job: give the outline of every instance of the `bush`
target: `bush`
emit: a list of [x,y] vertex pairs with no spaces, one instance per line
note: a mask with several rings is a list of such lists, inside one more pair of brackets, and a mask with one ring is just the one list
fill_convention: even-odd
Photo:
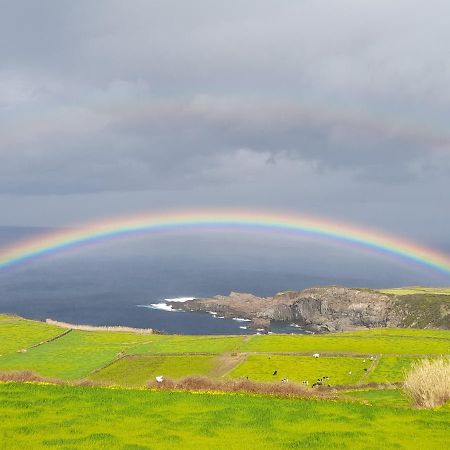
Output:
[[264,394],[293,397],[306,398],[336,398],[335,392],[330,389],[311,389],[292,383],[278,383],[258,382],[245,379],[229,379],[219,380],[198,376],[200,377],[190,376],[177,381],[170,379],[165,379],[160,383],[153,380],[147,383],[147,387],[151,388],[166,389],[170,390],[205,391],[239,392],[246,393]]
[[441,357],[431,360],[423,360],[413,363],[410,370],[407,374],[405,379],[404,388],[407,394],[411,399],[415,406],[425,408],[429,408],[441,405],[450,400],[450,359]]

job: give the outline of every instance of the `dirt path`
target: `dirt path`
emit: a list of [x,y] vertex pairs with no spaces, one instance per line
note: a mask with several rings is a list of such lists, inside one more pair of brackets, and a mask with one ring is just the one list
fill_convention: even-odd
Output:
[[372,363],[368,369],[367,372],[365,372],[361,379],[358,381],[357,385],[361,385],[364,384],[365,381],[376,368],[378,365],[382,357],[382,354],[378,354],[372,362]]
[[223,377],[233,370],[236,366],[243,362],[247,359],[247,354],[243,353],[236,354],[224,354],[217,358],[216,367],[210,372],[209,376],[214,377]]

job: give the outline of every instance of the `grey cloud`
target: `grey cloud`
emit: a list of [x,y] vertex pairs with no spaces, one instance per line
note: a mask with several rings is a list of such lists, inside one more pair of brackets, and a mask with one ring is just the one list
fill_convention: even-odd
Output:
[[171,187],[187,182],[191,185],[207,184],[211,169],[217,174],[216,182],[221,182],[219,166],[228,160],[232,161],[240,150],[266,154],[266,161],[297,160],[309,163],[320,171],[341,170],[355,176],[362,176],[372,180],[402,181],[416,177],[422,173],[425,164],[430,171],[436,166],[435,158],[441,168],[449,149],[448,138],[409,127],[393,127],[388,123],[319,110],[303,109],[291,104],[276,104],[250,99],[231,99],[202,96],[189,100],[165,100],[134,96],[130,87],[116,102],[106,101],[99,96],[99,101],[80,106],[76,105],[50,108],[33,114],[25,120],[9,121],[3,128],[0,143],[0,190],[7,192],[63,193],[129,189],[133,190]]
[[59,194],[206,187],[236,183],[243,179],[258,185],[270,169],[275,180],[290,163],[301,176],[306,167],[318,183],[335,174],[376,191],[381,183],[419,184],[430,178],[444,178],[450,166],[450,140],[446,120],[450,107],[450,69],[447,45],[450,35],[446,21],[450,8],[446,1],[436,0],[427,5],[418,1],[278,1],[183,2],[175,1],[59,1],[3,2],[0,24],[0,96],[0,192],[20,194]]

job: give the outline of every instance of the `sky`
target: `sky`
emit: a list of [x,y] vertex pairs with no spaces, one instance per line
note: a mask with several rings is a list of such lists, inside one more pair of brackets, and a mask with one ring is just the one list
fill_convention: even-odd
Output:
[[110,217],[164,209],[222,207],[281,210],[315,215],[384,230],[437,246],[449,246],[450,196],[450,30],[448,23],[450,4],[447,0],[328,0],[150,1],[146,0],[0,1],[0,226],[64,226]]

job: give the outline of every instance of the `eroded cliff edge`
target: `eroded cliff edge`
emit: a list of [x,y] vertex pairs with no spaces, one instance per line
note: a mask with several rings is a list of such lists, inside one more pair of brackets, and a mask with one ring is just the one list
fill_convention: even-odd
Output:
[[253,327],[269,329],[271,320],[284,321],[297,324],[305,329],[317,332],[345,331],[369,328],[387,327],[450,328],[450,295],[405,295],[399,296],[383,293],[370,289],[359,289],[333,286],[311,288],[300,291],[291,291],[278,293],[272,297],[260,297],[250,294],[233,292],[226,296],[219,295],[211,298],[203,298],[171,305],[175,308],[193,311],[213,312],[225,317],[239,317],[252,320]]

